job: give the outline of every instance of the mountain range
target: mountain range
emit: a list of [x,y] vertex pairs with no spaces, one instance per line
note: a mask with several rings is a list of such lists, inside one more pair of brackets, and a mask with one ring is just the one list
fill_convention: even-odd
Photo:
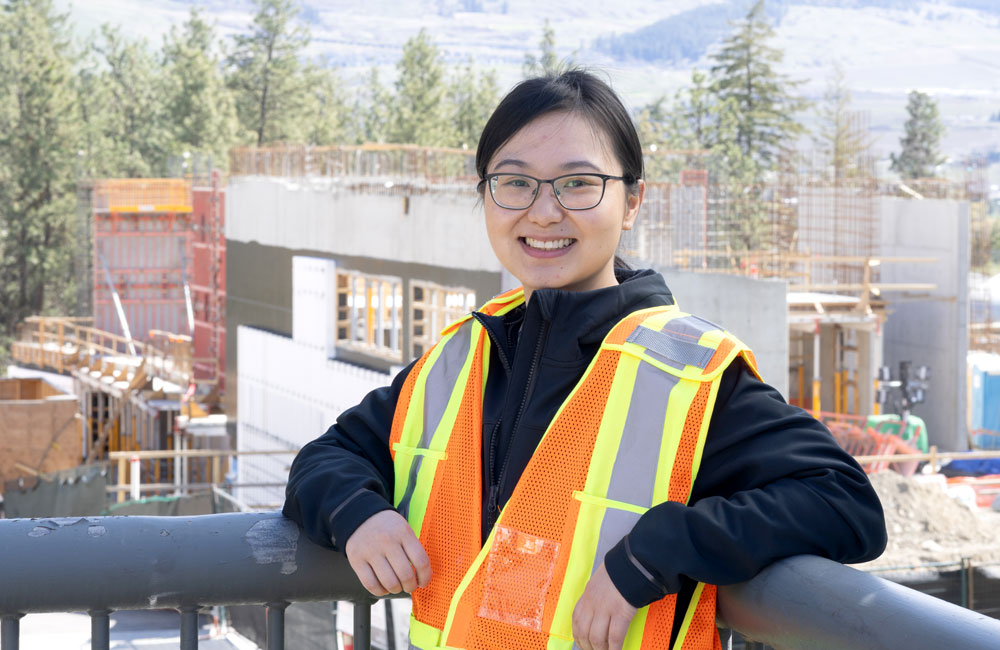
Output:
[[[605,71],[633,109],[670,94],[689,81],[692,68],[709,68],[711,52],[750,6],[753,0],[615,0],[438,0],[423,2],[398,0],[304,0],[300,17],[311,26],[312,39],[306,53],[340,69],[344,83],[357,86],[370,66],[380,67],[383,79],[391,83],[404,42],[423,28],[427,30],[449,64],[463,63],[471,57],[477,66],[496,68],[502,89],[519,80],[525,52],[537,52],[546,18],[555,34],[558,55]],[[947,130],[943,148],[954,160],[970,155],[1000,155],[1000,0],[768,0],[765,8],[777,31],[772,45],[784,50],[783,74],[804,82],[799,91],[815,100],[820,100],[835,65],[842,67],[857,108],[867,112],[877,148],[886,153],[897,149],[905,114],[906,94],[914,88],[929,93],[937,100]],[[147,38],[156,47],[169,26],[185,20],[190,6],[199,6],[224,38],[247,28],[254,10],[250,0],[112,0],[68,2],[57,0],[69,13],[79,39],[86,40],[102,22],[120,23],[128,33]],[[156,26],[132,31],[132,23]]]

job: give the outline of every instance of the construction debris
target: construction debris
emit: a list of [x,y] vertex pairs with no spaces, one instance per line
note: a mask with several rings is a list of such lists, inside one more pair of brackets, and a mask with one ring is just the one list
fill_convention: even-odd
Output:
[[972,506],[959,490],[950,489],[955,496],[950,496],[944,477],[940,475],[905,477],[893,471],[883,471],[868,476],[882,501],[885,514],[889,541],[885,554],[871,562],[855,565],[859,569],[912,567],[930,563],[959,562],[965,557],[981,563],[1000,562],[1000,512]]

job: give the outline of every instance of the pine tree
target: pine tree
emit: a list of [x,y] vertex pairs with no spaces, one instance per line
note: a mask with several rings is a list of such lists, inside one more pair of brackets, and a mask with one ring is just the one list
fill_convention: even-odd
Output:
[[829,80],[823,103],[819,107],[818,113],[820,120],[819,130],[814,140],[827,157],[832,168],[834,180],[838,181],[848,178],[856,177],[866,171],[863,160],[870,155],[872,142],[860,114],[851,109],[852,94],[846,83],[843,70],[839,65],[835,65],[834,70]]
[[163,70],[151,53],[145,41],[128,41],[119,28],[104,25],[101,29],[101,39],[93,48],[103,68],[97,80],[107,92],[106,97],[110,104],[94,108],[105,112],[100,120],[109,143],[109,158],[97,166],[108,175],[134,177],[158,176],[166,173],[167,151],[169,144],[169,132],[165,123],[163,96],[164,85]]
[[335,69],[318,64],[308,64],[304,70],[308,90],[304,105],[304,120],[307,128],[304,134],[306,143],[322,146],[345,143],[355,140],[352,118],[340,78]]
[[795,114],[809,107],[809,102],[793,93],[801,83],[790,80],[776,70],[783,58],[783,53],[767,44],[774,33],[766,18],[763,0],[757,0],[745,18],[737,23],[735,31],[725,39],[720,49],[711,56],[715,64],[711,67],[711,90],[720,103],[733,99],[739,115],[735,137],[741,151],[754,165],[753,176],[774,168],[782,152],[794,147],[796,138],[804,132],[803,126],[795,119]]
[[300,56],[309,41],[308,29],[296,22],[299,11],[290,0],[253,0],[257,10],[250,33],[234,35],[234,49],[227,60],[230,73],[227,83],[234,93],[238,118],[247,139],[259,147],[269,142],[302,140],[305,126],[302,118],[308,90],[307,81],[301,71]]
[[475,149],[484,126],[492,111],[497,104],[499,92],[495,69],[476,74],[471,57],[464,67],[457,71],[449,86],[448,98],[453,108],[455,132],[453,146]]
[[909,95],[907,107],[908,118],[904,126],[904,136],[900,139],[901,151],[899,155],[891,154],[891,169],[900,173],[901,176],[908,179],[929,177],[933,175],[935,167],[945,161],[939,151],[940,141],[944,133],[944,127],[941,121],[937,104],[928,94],[913,90]]
[[530,53],[525,53],[522,68],[523,76],[526,78],[545,75],[556,74],[563,68],[573,65],[571,59],[561,64],[555,50],[555,34],[548,19],[546,17],[543,28],[543,34],[539,44],[539,53],[537,57]]
[[356,130],[358,134],[357,140],[359,144],[367,142],[374,143],[388,142],[390,125],[390,117],[394,112],[392,95],[382,84],[379,78],[378,69],[373,66],[370,70],[365,84],[359,92],[354,105],[354,112],[358,120]]
[[65,16],[56,13],[51,0],[9,0],[0,6],[0,337],[9,336],[15,324],[34,313],[74,313],[72,256],[75,243],[71,226],[74,212],[79,121],[72,69],[70,38]]
[[419,33],[404,44],[402,56],[397,65],[398,74],[395,86],[394,113],[389,134],[391,142],[434,146],[442,146],[452,141],[454,129],[447,116],[444,78],[445,72],[440,53],[425,30],[421,29]]
[[173,155],[184,153],[209,155],[214,166],[225,168],[228,163],[228,150],[235,144],[237,123],[233,98],[223,79],[219,59],[214,50],[216,45],[213,28],[202,19],[197,9],[192,8],[186,22],[181,26],[172,28],[164,43],[166,124],[171,141],[169,147]]

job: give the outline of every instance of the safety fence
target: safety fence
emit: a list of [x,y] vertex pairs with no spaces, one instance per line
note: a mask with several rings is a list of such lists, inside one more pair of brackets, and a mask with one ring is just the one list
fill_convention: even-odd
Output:
[[[180,649],[198,648],[198,612],[211,605],[263,605],[267,610],[267,650],[284,649],[284,610],[292,602],[345,600],[354,602],[354,639],[357,650],[368,650],[371,637],[370,598],[358,582],[344,556],[316,546],[303,537],[297,525],[275,512],[175,517],[106,517],[0,520],[0,649],[17,650],[20,642],[20,618],[29,613],[83,611],[90,613],[93,650],[110,648],[110,613],[118,610],[175,608],[180,614]],[[878,650],[960,648],[967,650],[992,649],[1000,635],[1000,621],[866,573],[815,556],[800,556],[779,561],[746,583],[719,588],[719,619],[746,638],[778,648],[796,648]]]

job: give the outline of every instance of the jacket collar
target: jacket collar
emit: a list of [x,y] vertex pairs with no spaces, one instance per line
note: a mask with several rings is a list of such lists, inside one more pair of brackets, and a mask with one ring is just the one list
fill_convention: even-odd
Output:
[[598,345],[616,323],[628,314],[640,309],[673,304],[673,297],[660,274],[648,269],[635,270],[615,269],[618,285],[590,291],[570,291],[555,289],[536,289],[529,302],[501,316],[487,316],[477,313],[476,318],[485,326],[494,344],[502,347],[507,358],[512,359],[519,339],[522,335],[529,336],[536,332],[536,324],[548,320],[551,335],[545,343],[544,357],[551,360],[570,362],[591,359]]

